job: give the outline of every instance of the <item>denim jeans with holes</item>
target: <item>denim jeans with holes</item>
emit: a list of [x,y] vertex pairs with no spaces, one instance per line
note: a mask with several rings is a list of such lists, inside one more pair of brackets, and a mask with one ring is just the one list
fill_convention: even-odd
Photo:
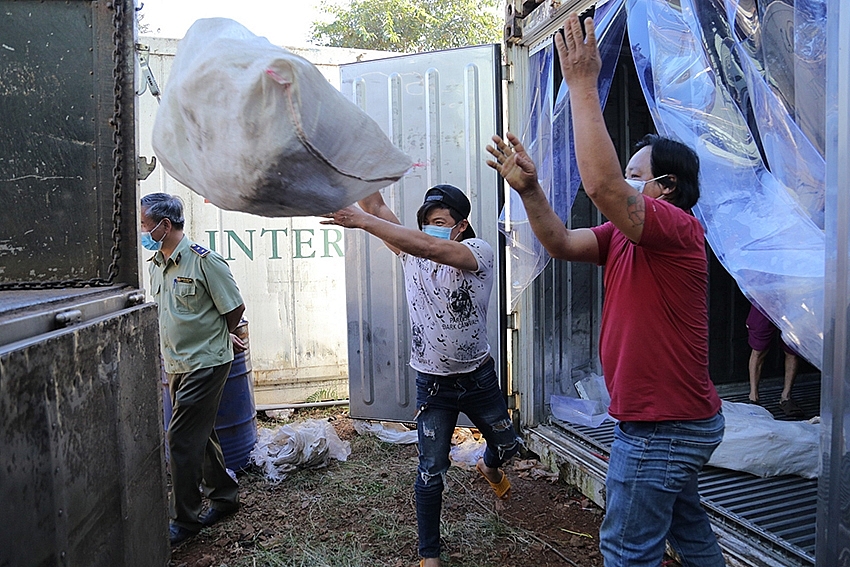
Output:
[[662,563],[666,539],[676,551],[685,567],[723,567],[725,562],[706,513],[700,504],[697,475],[723,438],[725,422],[722,412],[711,418],[692,421],[641,422],[621,422],[616,425],[606,481],[606,512],[600,531],[600,545],[605,567],[658,567]]
[[492,358],[470,373],[442,376],[417,373],[417,420],[419,451],[419,465],[414,486],[419,537],[419,556],[425,558],[440,557],[440,517],[445,475],[450,465],[449,455],[452,435],[460,412],[465,413],[487,441],[483,461],[489,467],[499,467],[519,451],[521,441],[514,431],[498,381]]

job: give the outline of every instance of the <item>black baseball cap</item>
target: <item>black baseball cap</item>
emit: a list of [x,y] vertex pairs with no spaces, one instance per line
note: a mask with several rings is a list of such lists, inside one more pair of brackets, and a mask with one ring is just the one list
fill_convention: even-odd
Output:
[[441,184],[431,188],[425,193],[424,203],[435,202],[439,202],[449,208],[454,210],[460,214],[463,219],[467,219],[471,210],[471,205],[469,200],[465,194],[458,188],[454,186],[446,184]]

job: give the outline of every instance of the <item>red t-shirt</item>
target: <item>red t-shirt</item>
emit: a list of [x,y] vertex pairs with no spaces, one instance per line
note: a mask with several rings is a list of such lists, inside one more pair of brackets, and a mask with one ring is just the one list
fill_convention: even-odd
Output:
[[665,201],[644,197],[646,208],[645,224],[640,243],[636,245],[610,222],[592,228],[599,245],[599,264],[605,266],[604,277],[605,294],[600,335],[600,356],[607,387],[611,396],[610,415],[622,421],[653,421],[705,419],[717,414],[722,404],[708,375],[708,356],[707,262],[703,228],[697,219]]

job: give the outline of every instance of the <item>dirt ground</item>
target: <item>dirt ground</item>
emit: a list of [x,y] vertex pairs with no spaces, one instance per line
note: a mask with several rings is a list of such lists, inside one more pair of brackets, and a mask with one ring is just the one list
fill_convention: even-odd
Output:
[[[241,510],[172,550],[171,567],[265,566],[346,567],[410,567],[418,565],[414,500],[412,486],[417,461],[415,445],[386,444],[369,435],[358,436],[348,415],[338,409],[319,417],[331,421],[341,439],[351,442],[352,453],[346,462],[333,461],[326,469],[297,471],[278,484],[269,483],[258,468],[239,473]],[[488,567],[511,566],[555,567],[567,566],[598,567],[603,563],[598,550],[598,532],[603,512],[570,486],[552,477],[534,460],[515,457],[505,469],[512,484],[512,497],[507,501],[498,501],[486,483],[474,469],[451,467],[441,523],[445,567]],[[317,418],[316,413],[305,412],[290,419]],[[261,427],[274,427],[285,422],[264,422]]]

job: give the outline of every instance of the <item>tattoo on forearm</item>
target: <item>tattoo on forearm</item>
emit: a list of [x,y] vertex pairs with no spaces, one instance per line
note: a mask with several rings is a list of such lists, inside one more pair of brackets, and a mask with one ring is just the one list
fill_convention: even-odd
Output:
[[645,202],[641,195],[634,195],[636,196],[629,197],[627,201],[627,209],[629,218],[633,224],[633,226],[640,226],[644,224],[645,220]]

